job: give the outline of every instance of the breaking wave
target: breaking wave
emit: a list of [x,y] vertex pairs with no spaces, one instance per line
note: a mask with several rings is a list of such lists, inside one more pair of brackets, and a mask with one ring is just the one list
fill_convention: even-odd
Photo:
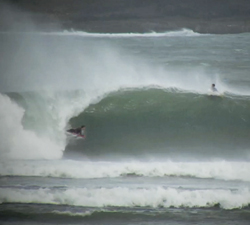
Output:
[[[0,86],[1,114],[2,124],[0,130],[1,152],[4,157],[28,159],[35,158],[53,159],[84,150],[84,154],[89,157],[117,155],[138,156],[142,155],[157,156],[167,155],[171,157],[182,154],[185,159],[188,155],[192,157],[196,155],[211,158],[220,158],[224,156],[238,156],[242,158],[248,158],[249,134],[249,99],[246,90],[231,88],[214,75],[213,79],[200,67],[193,67],[189,72],[184,68],[168,68],[144,61],[142,56],[138,58],[112,42],[100,41],[77,36],[73,33],[70,37],[62,35],[27,35],[10,33],[2,36],[1,48],[5,54],[1,63],[1,82]],[[86,123],[88,137],[85,142],[79,142],[69,143],[64,132],[69,126],[78,126]],[[211,80],[216,81],[217,87],[225,96],[221,98],[210,98],[206,95],[211,84]],[[173,33],[185,37],[184,33],[193,34],[187,30],[181,30]]]
[[134,189],[119,187],[115,188],[99,188],[95,189],[81,188],[77,188],[62,190],[51,190],[47,188],[43,189],[33,190],[1,188],[0,197],[0,203],[32,203],[53,204],[68,205],[92,207],[114,206],[119,207],[150,207],[154,208],[161,207],[167,208],[172,207],[183,207],[187,208],[198,207],[213,207],[217,205],[224,209],[232,209],[248,207],[250,203],[250,194],[249,189],[235,190],[212,189],[210,190],[190,190],[160,187],[145,189],[140,188],[138,189]]
[[125,162],[94,162],[86,160],[85,161],[65,160],[53,160],[53,164],[49,161],[39,161],[35,160],[30,162],[26,161],[12,161],[5,163],[1,161],[0,168],[0,176],[11,176],[52,177],[59,178],[82,179],[105,178],[111,178],[135,176],[152,177],[163,177],[167,176],[182,177],[190,177],[208,179],[215,179],[229,181],[239,180],[241,181],[250,182],[249,172],[250,166],[249,162],[229,162],[225,161],[209,162],[180,162],[166,161],[162,162],[158,161],[148,162],[137,161]]

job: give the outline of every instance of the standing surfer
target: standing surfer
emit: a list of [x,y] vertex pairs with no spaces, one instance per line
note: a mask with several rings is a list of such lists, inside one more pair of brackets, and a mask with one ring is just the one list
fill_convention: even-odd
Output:
[[214,82],[211,86],[211,90],[214,92],[218,92],[218,90],[216,88]]

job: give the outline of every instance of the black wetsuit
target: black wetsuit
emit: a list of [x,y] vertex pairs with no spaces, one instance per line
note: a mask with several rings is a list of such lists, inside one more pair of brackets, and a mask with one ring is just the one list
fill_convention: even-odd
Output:
[[81,133],[81,128],[77,128],[75,129],[71,129],[67,130],[67,132],[79,134]]

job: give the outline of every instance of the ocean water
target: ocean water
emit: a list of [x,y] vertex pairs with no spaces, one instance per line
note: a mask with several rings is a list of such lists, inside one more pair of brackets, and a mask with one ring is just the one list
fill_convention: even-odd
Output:
[[[200,224],[204,225],[217,224],[248,225],[250,220],[250,37],[250,33],[217,35],[196,33],[190,30],[184,30],[161,33],[131,34],[99,34],[71,31],[53,33],[37,32],[0,32],[0,123],[0,223],[8,225],[75,224],[131,224],[183,225],[188,224]],[[86,124],[86,140],[66,136],[65,129],[82,125]],[[218,95],[211,95],[210,87],[212,83],[216,84]]]

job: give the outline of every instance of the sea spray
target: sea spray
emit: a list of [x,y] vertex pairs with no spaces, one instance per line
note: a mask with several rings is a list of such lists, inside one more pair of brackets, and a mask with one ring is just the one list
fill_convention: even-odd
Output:
[[3,159],[7,157],[10,158],[28,159],[41,158],[51,159],[56,158],[60,158],[63,153],[63,146],[57,144],[52,140],[48,137],[40,137],[33,131],[25,130],[22,124],[22,120],[24,113],[24,109],[20,108],[17,104],[12,101],[5,95],[0,95],[0,106],[1,104],[0,113],[1,126],[0,131],[0,137],[1,147],[0,145],[1,158]]
[[[0,70],[1,80],[0,86],[2,94],[14,92],[23,96],[26,103],[21,106],[22,99],[12,98],[19,106],[14,106],[9,109],[19,112],[16,122],[25,133],[31,132],[39,139],[44,139],[58,146],[53,150],[35,141],[37,138],[22,138],[23,147],[20,140],[15,144],[6,133],[6,129],[2,126],[6,136],[5,143],[17,152],[18,147],[12,147],[19,145],[20,154],[11,154],[24,158],[60,158],[67,145],[65,131],[68,126],[85,124],[87,118],[89,124],[87,128],[88,136],[84,150],[87,155],[91,152],[113,152],[114,148],[110,148],[110,138],[117,141],[124,140],[126,144],[131,144],[133,148],[124,144],[120,145],[126,147],[128,152],[133,152],[139,142],[138,136],[126,131],[134,141],[127,141],[121,138],[115,139],[113,130],[108,128],[113,124],[103,120],[107,125],[98,130],[103,132],[96,134],[94,124],[98,121],[95,113],[91,119],[88,113],[81,117],[88,107],[99,102],[110,94],[126,88],[141,89],[155,87],[164,90],[175,89],[179,92],[194,93],[197,98],[202,97],[207,91],[211,84],[211,77],[207,70],[200,66],[187,70],[185,66],[171,67],[171,61],[176,58],[171,53],[166,61],[169,66],[150,63],[141,55],[132,55],[130,50],[120,46],[112,40],[107,39],[91,38],[76,35],[52,34],[46,35],[36,32],[27,34],[23,33],[16,34],[9,32],[2,34],[3,41],[1,44],[4,51],[4,63]],[[162,151],[167,148],[163,141],[164,134],[153,133],[157,136],[154,141],[146,142],[150,139],[139,130],[138,134],[142,134],[146,141],[141,141],[145,150],[156,151],[149,143],[164,143],[161,147]],[[221,92],[230,91],[227,85],[223,84],[223,81],[215,76],[216,84]],[[34,146],[32,151],[26,148],[27,142],[35,142],[39,149],[43,148],[45,150],[37,150]],[[249,120],[244,111],[240,118],[247,124]],[[21,154],[26,151],[31,152],[47,152],[37,155]],[[183,32],[172,33],[182,38],[187,38]],[[162,115],[162,120],[157,120],[163,125],[165,120],[169,115]],[[103,144],[104,133],[110,135]],[[175,136],[174,140],[183,145],[184,142],[178,142],[180,136]],[[152,44],[149,36],[140,41],[147,41]],[[195,39],[208,37],[201,35],[195,35]],[[176,132],[172,132],[166,137],[170,138]],[[172,146],[168,144],[167,149],[173,150]],[[3,151],[11,151],[5,146]],[[140,127],[146,131],[148,126]],[[77,118],[74,123],[69,119]],[[174,40],[167,39],[167,44]],[[204,99],[211,105],[211,100]],[[185,122],[186,130],[190,128]],[[127,120],[127,116],[119,119]],[[245,133],[242,129],[244,141]],[[92,142],[98,146],[88,144]],[[190,31],[184,31],[191,35]],[[7,113],[3,107],[3,113]],[[141,123],[132,129],[139,127]],[[7,112],[10,116],[12,112]],[[170,125],[166,123],[166,128]]]

